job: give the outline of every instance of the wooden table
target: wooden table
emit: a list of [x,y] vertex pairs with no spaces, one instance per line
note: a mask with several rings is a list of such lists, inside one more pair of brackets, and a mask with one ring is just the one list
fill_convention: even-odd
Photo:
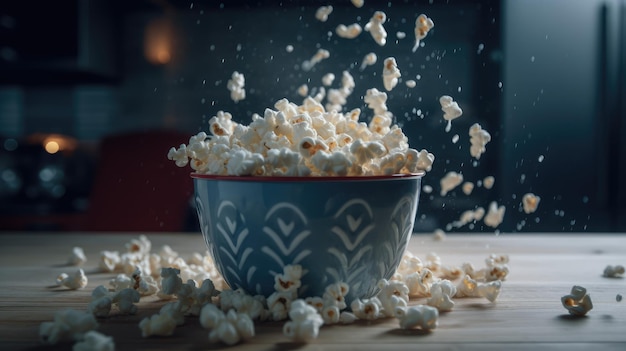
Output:
[[[510,273],[495,304],[476,298],[455,299],[457,304],[453,310],[440,316],[438,328],[430,333],[400,330],[395,319],[322,327],[319,338],[307,345],[292,344],[281,334],[282,322],[256,323],[256,338],[231,348],[235,350],[327,350],[494,349],[566,348],[571,350],[604,349],[626,350],[626,301],[616,302],[616,294],[626,295],[626,278],[606,278],[601,275],[606,265],[626,264],[626,235],[570,234],[520,234],[482,235],[449,235],[444,241],[435,241],[429,235],[417,235],[412,238],[409,250],[421,257],[431,252],[439,254],[445,266],[469,262],[483,268],[485,259],[490,253],[510,254]],[[47,233],[7,233],[0,236],[0,350],[71,350],[72,343],[45,347],[38,342],[38,328],[41,322],[51,320],[55,311],[63,308],[86,309],[93,288],[108,281],[114,274],[97,272],[96,266],[99,250],[123,250],[125,243],[139,234]],[[139,314],[132,316],[115,316],[100,320],[99,332],[115,337],[116,350],[164,349],[201,350],[223,348],[222,344],[210,344],[207,339],[208,331],[201,328],[197,318],[187,317],[185,325],[178,327],[172,337],[142,338],[138,325],[141,319],[157,312],[163,302],[147,297],[139,303]],[[60,273],[72,271],[65,263],[73,246],[82,246],[89,260],[84,267],[89,279],[89,286],[83,290],[70,291],[54,286],[55,277]],[[205,250],[200,234],[148,234],[155,249],[167,243],[183,257]],[[569,293],[573,284],[587,287],[595,307],[585,318],[570,318],[560,301],[560,297]],[[418,299],[411,303],[424,303]]]

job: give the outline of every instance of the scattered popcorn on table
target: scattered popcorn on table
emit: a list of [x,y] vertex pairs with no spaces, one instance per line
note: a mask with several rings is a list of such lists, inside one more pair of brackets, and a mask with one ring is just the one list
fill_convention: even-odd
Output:
[[387,91],[391,91],[397,84],[398,80],[401,76],[400,70],[398,69],[396,61],[394,57],[389,57],[384,60],[384,64],[383,73],[382,72],[384,86]]
[[318,50],[314,56],[309,60],[305,60],[302,64],[302,69],[306,71],[308,71],[312,69],[315,65],[321,61],[330,57],[330,53],[328,50],[322,49],[318,49]]
[[129,253],[137,253],[143,255],[149,254],[151,250],[152,245],[150,240],[145,235],[141,235],[137,238],[132,240],[124,245]]
[[136,314],[138,307],[134,304],[140,301],[140,294],[135,290],[131,288],[127,288],[118,292],[113,296],[112,300],[113,304],[116,304],[118,308],[120,314],[124,315],[127,314]]
[[128,288],[133,288],[134,282],[132,278],[123,273],[119,273],[121,274],[116,275],[116,277],[109,280],[109,284],[113,289],[113,290],[117,292]]
[[296,297],[292,291],[284,291],[280,292],[276,291],[270,295],[267,299],[267,306],[269,311],[271,315],[271,319],[275,321],[280,321],[286,319],[288,315],[290,308],[292,302]]
[[364,30],[369,32],[376,43],[381,46],[385,46],[386,42],[387,33],[383,25],[387,21],[387,17],[385,13],[381,11],[376,11],[371,18],[367,24],[365,25]]
[[336,32],[339,37],[349,39],[353,39],[360,35],[362,31],[362,27],[357,23],[353,23],[353,24],[347,26],[343,24],[339,24],[336,28]]
[[444,230],[437,228],[433,233],[433,239],[436,241],[441,241],[445,240],[447,236]]
[[91,301],[88,306],[87,310],[97,317],[108,317],[112,306],[112,298],[107,288],[102,285],[100,285],[92,291],[91,297]]
[[428,269],[424,269],[419,272],[416,272],[408,275],[405,279],[406,284],[409,289],[409,295],[412,297],[425,297],[430,295],[430,290],[435,278],[434,277],[432,272]]
[[475,123],[469,128],[470,142],[471,143],[470,150],[470,155],[478,160],[481,156],[486,150],[485,146],[491,139],[491,135],[485,130],[477,123]]
[[246,93],[244,88],[245,84],[245,79],[244,75],[236,71],[232,73],[231,78],[227,82],[227,88],[230,92],[230,97],[234,102],[238,102],[246,98]]
[[440,181],[440,188],[441,186],[440,195],[444,197],[447,193],[455,188],[463,182],[463,175],[453,171],[449,171]]
[[138,291],[141,296],[147,296],[156,294],[159,288],[157,283],[152,277],[148,275],[146,276],[142,276],[141,270],[138,266],[135,271],[131,277],[133,283],[132,288]]
[[169,294],[170,296],[176,293],[180,289],[182,285],[182,280],[179,275],[181,270],[174,268],[162,268],[161,273],[162,280],[161,281],[161,289],[158,293],[159,297],[167,298]]
[[103,334],[93,330],[92,330],[85,333],[80,341],[76,342],[72,347],[72,351],[115,351],[115,345],[112,337],[107,336]]
[[142,337],[146,338],[150,336],[171,336],[174,332],[177,325],[176,321],[172,317],[172,316],[166,313],[159,313],[148,317],[146,317],[140,321],[139,326],[142,333]]
[[375,53],[371,52],[367,54],[366,54],[363,59],[360,68],[361,72],[362,71],[368,66],[374,65],[377,61],[377,57]]
[[456,286],[457,290],[455,296],[456,297],[483,297],[487,299],[491,302],[495,301],[499,295],[501,288],[502,283],[498,280],[486,283],[477,282],[476,280],[471,278],[469,275],[465,275],[460,283]]
[[405,329],[419,328],[426,331],[429,331],[436,328],[438,324],[438,319],[439,313],[437,309],[433,307],[424,305],[416,305],[405,308],[398,307],[395,312],[395,316],[399,321],[400,328]]
[[613,278],[622,276],[625,272],[625,270],[624,266],[618,265],[615,266],[607,265],[604,270],[603,272],[603,276]]
[[571,290],[570,294],[561,297],[561,301],[564,308],[565,307],[571,315],[576,316],[583,316],[594,307],[593,306],[590,296],[587,293],[585,288],[581,286],[573,286]]
[[447,311],[451,311],[455,304],[452,298],[456,293],[456,288],[451,281],[446,279],[442,279],[433,283],[431,287],[430,292],[431,296],[426,301],[427,305],[432,306],[443,312]]
[[443,119],[447,121],[447,125],[444,131],[449,132],[451,129],[451,121],[461,116],[462,114],[462,110],[459,106],[457,102],[454,101],[452,97],[445,95],[440,97],[439,102],[440,102],[441,108],[444,113]]
[[320,21],[322,22],[326,22],[328,20],[328,16],[332,13],[333,9],[333,6],[329,5],[327,6],[322,6],[318,8],[315,14],[315,18]]
[[414,29],[415,37],[415,43],[412,49],[413,52],[416,52],[420,44],[420,41],[424,39],[427,35],[430,30],[434,27],[434,22],[424,14],[420,14],[417,18],[415,22],[415,31]]
[[488,211],[483,220],[485,224],[491,227],[496,228],[502,223],[505,212],[505,206],[499,206],[498,208],[497,202],[494,201],[490,203]]
[[527,214],[534,213],[536,210],[541,199],[540,197],[532,193],[526,193],[522,198],[522,203],[524,212]]
[[68,260],[68,264],[76,266],[81,265],[87,262],[87,258],[84,253],[83,249],[80,247],[73,247],[71,255],[69,259]]
[[350,307],[353,313],[357,318],[365,320],[375,320],[380,318],[383,316],[381,312],[382,308],[381,301],[377,297],[373,297],[368,299],[356,299],[351,302]]
[[286,322],[283,327],[283,334],[292,340],[298,342],[308,342],[318,337],[320,327],[322,326],[324,322],[322,318],[315,308],[309,305],[303,299],[297,299],[291,303],[289,314],[290,321]]
[[74,290],[78,289],[82,289],[86,287],[88,283],[88,279],[85,274],[83,269],[78,269],[74,274],[70,275],[66,273],[61,273],[56,279],[56,284]]
[[322,299],[324,307],[329,305],[336,306],[338,310],[342,310],[346,308],[347,304],[345,298],[349,291],[349,287],[346,283],[340,282],[336,282],[338,283],[331,284],[326,287]]
[[380,290],[379,294],[377,296],[381,304],[382,308],[380,312],[387,317],[393,317],[397,307],[407,307],[409,300],[409,289],[405,283],[400,281],[388,281],[382,278],[377,285]]
[[53,322],[45,322],[41,323],[39,330],[40,339],[47,344],[56,344],[64,341],[81,340],[88,331],[95,330],[98,326],[97,321],[92,313],[70,309],[58,310],[54,315]]

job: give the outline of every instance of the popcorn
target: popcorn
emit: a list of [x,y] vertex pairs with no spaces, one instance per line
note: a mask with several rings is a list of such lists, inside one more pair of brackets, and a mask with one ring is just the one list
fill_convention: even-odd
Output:
[[426,331],[429,331],[436,328],[438,324],[438,319],[439,313],[437,309],[431,306],[419,305],[404,308],[398,307],[395,312],[395,316],[399,321],[400,328],[404,329],[419,328]]
[[326,287],[322,298],[324,306],[336,306],[340,310],[346,309],[347,305],[345,301],[345,297],[349,291],[349,286],[345,283],[341,282],[337,282]]
[[587,293],[585,288],[581,286],[573,286],[570,294],[561,297],[561,301],[564,308],[565,307],[572,316],[583,316],[594,307],[593,306],[590,296]]
[[294,300],[291,306],[289,312],[290,321],[286,322],[283,327],[283,334],[289,338],[297,342],[308,342],[318,337],[319,329],[323,324],[324,322],[322,318],[313,307],[309,305],[302,299]]
[[386,22],[387,18],[385,13],[381,11],[376,11],[371,18],[367,24],[365,25],[364,30],[369,32],[376,43],[381,46],[385,46],[386,42],[387,33],[383,25]]
[[98,324],[93,314],[86,312],[78,311],[71,309],[59,310],[54,314],[54,318],[52,322],[45,322],[41,323],[39,330],[40,339],[47,344],[56,344],[63,341],[79,340],[84,338],[84,335],[88,332],[97,328]]
[[151,243],[149,239],[145,235],[141,235],[136,239],[131,239],[131,241],[125,244],[128,253],[136,253],[141,255],[145,255],[149,253],[151,249]]
[[285,292],[286,291],[280,292],[276,291],[270,295],[267,299],[267,304],[272,320],[276,321],[280,321],[286,319],[288,315],[292,302],[295,297],[291,291]]
[[71,256],[68,260],[68,264],[76,266],[84,264],[87,260],[87,259],[82,248],[80,247],[74,247],[72,250]]
[[170,148],[169,152],[168,150],[167,158],[174,161],[178,167],[182,167],[186,166],[189,162],[189,158],[187,156],[187,148],[185,144],[181,144],[178,149],[174,147]]
[[161,273],[162,280],[161,281],[161,289],[158,296],[163,296],[172,295],[176,293],[180,289],[182,285],[182,280],[179,276],[181,270],[174,268],[162,268]]
[[322,49],[318,49],[318,50],[314,56],[309,60],[305,60],[302,64],[302,69],[306,71],[308,71],[312,69],[315,65],[324,59],[330,58],[330,54],[328,50]]
[[72,351],[115,351],[115,345],[113,341],[113,338],[93,330],[92,330],[85,333],[81,341],[79,341],[73,345]]
[[158,286],[156,281],[150,276],[142,276],[141,270],[138,266],[133,273],[131,279],[133,282],[132,288],[138,291],[141,296],[145,296],[154,295],[158,290]]
[[360,8],[364,5],[364,0],[351,0],[352,3],[355,7]]
[[123,273],[120,273],[122,274],[118,274],[115,278],[109,280],[109,284],[113,289],[114,291],[118,292],[124,289],[131,288],[133,288],[134,284],[134,282],[132,278]]
[[433,239],[437,241],[440,241],[445,240],[446,236],[446,232],[441,229],[435,229],[435,230],[433,233]]
[[172,336],[177,325],[176,321],[170,314],[161,312],[142,319],[139,324],[139,327],[142,333],[142,337],[145,338],[155,335],[156,336]]
[[227,83],[227,88],[230,92],[230,96],[233,101],[237,103],[239,101],[245,99],[246,93],[244,88],[245,84],[245,79],[244,75],[236,71],[234,71],[231,76]]
[[350,306],[353,313],[357,318],[367,320],[374,320],[382,317],[382,311],[381,313],[382,306],[381,301],[377,297],[373,297],[369,299],[357,299],[353,300]]
[[526,214],[534,213],[536,210],[541,199],[540,197],[532,193],[526,193],[522,198],[523,209]]
[[92,299],[88,306],[87,310],[97,317],[108,317],[112,306],[112,298],[109,293],[105,286],[100,285],[92,291],[91,297]]
[[409,300],[409,289],[405,283],[398,281],[388,281],[382,278],[377,285],[381,290],[377,296],[380,302],[382,308],[381,313],[388,317],[394,316],[395,311],[398,306],[407,307]]
[[[308,94],[309,90],[308,85],[304,84],[300,85],[297,90],[298,95],[303,96],[301,97],[306,97]],[[180,167],[182,167],[181,165]]]
[[328,16],[332,13],[333,9],[333,6],[329,5],[327,6],[322,6],[318,8],[315,14],[315,18],[318,20],[322,22],[326,22],[328,18]]
[[409,88],[415,88],[417,84],[415,80],[407,80],[405,83],[405,85]]
[[427,35],[430,30],[434,27],[434,22],[424,14],[420,14],[416,20],[415,25],[415,43],[412,49],[413,52],[416,52],[420,44],[420,41],[424,39]]
[[369,52],[371,53],[366,54],[363,59],[360,68],[361,72],[362,71],[368,66],[374,65],[377,61],[377,57],[375,53],[373,52]]
[[333,82],[335,78],[335,75],[332,73],[327,73],[322,77],[322,81],[323,85],[328,86],[332,85]]
[[383,79],[384,86],[387,91],[391,91],[397,84],[398,80],[401,76],[400,70],[398,69],[396,61],[394,57],[389,57],[384,60]]
[[470,148],[470,152],[471,156],[479,160],[481,156],[486,150],[485,146],[491,139],[491,135],[485,130],[477,123],[475,123],[469,128],[470,141],[471,145]]
[[456,102],[449,96],[445,95],[440,97],[439,101],[443,112],[444,112],[444,117],[443,115],[444,120],[448,121],[445,131],[448,132],[451,130],[451,121],[461,116],[462,115],[462,111],[457,102]]
[[88,279],[83,270],[84,269],[78,269],[73,275],[69,275],[66,273],[61,273],[56,279],[57,285],[63,286],[73,290],[82,289],[86,287],[88,283]]
[[408,275],[405,280],[406,284],[409,289],[409,295],[412,297],[424,297],[430,295],[430,290],[434,281],[434,277],[432,271],[426,268],[418,272],[416,272]]
[[462,186],[462,190],[466,195],[470,195],[472,192],[474,188],[474,184],[471,182],[464,182]]
[[450,224],[450,227],[454,227],[459,228],[469,223],[481,220],[485,214],[485,210],[481,207],[476,208],[478,209],[464,211],[461,215],[458,221],[455,221]]
[[457,289],[455,297],[483,297],[487,299],[491,302],[495,301],[499,295],[501,288],[502,284],[500,280],[496,280],[488,283],[480,283],[473,279],[469,275],[465,275],[462,281],[457,285]]
[[483,179],[483,186],[487,189],[491,189],[493,186],[495,182],[495,178],[492,176],[488,176]]
[[362,31],[362,27],[357,23],[354,23],[348,26],[341,24],[336,27],[336,32],[339,37],[349,39],[353,39],[360,35]]
[[604,270],[603,272],[603,276],[613,278],[621,276],[625,273],[625,269],[624,266],[618,265],[615,266],[607,265]]
[[441,196],[445,196],[447,193],[455,188],[463,182],[463,175],[454,171],[450,171],[440,180],[440,184],[441,190],[440,192]]
[[120,314],[137,314],[137,306],[133,304],[140,301],[140,294],[135,290],[131,288],[127,288],[118,292],[113,296],[112,301],[115,305],[116,303]]
[[494,201],[490,203],[487,215],[485,215],[484,219],[484,223],[489,226],[495,228],[502,223],[505,211],[505,206],[499,206],[498,208],[497,202]]

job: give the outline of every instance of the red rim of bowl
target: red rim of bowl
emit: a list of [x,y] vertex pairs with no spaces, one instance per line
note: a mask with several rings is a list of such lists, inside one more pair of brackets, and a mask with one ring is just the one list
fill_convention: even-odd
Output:
[[332,181],[354,181],[377,180],[394,180],[416,178],[421,178],[425,173],[423,172],[417,173],[370,176],[309,176],[305,177],[289,176],[243,176],[221,175],[202,174],[194,172],[190,174],[191,178],[199,179],[218,180],[241,181],[255,181],[278,182],[309,182]]

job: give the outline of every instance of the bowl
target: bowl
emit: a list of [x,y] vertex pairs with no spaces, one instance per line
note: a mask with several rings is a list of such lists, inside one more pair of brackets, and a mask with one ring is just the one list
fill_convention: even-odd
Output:
[[395,272],[411,236],[416,215],[422,174],[361,177],[272,177],[250,176],[218,176],[193,173],[196,207],[201,230],[209,251],[219,271],[232,289],[241,288],[248,293],[268,296],[274,292],[274,276],[282,272],[286,265],[300,264],[303,269],[302,284],[298,292],[299,297],[322,296],[327,285],[340,281],[346,283],[351,287],[346,301],[356,298],[370,298],[378,293],[377,282],[382,278],[389,279]]

